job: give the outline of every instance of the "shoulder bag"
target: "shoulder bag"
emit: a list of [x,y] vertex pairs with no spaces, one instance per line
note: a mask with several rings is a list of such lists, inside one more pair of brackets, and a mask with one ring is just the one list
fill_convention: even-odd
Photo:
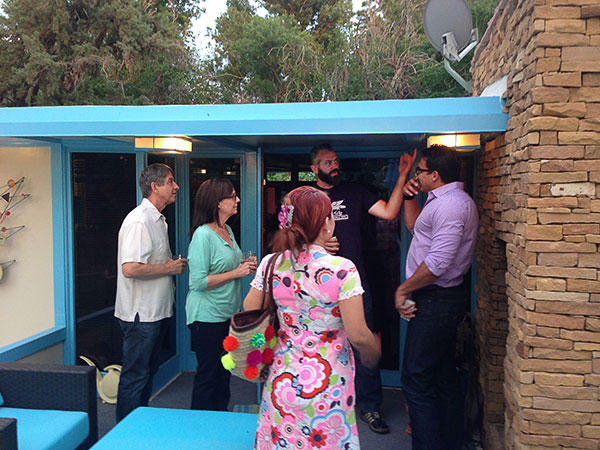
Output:
[[274,349],[277,339],[275,335],[277,310],[272,294],[273,288],[273,275],[275,262],[281,253],[273,254],[266,267],[264,280],[262,304],[260,309],[237,312],[231,318],[229,334],[223,341],[223,348],[227,353],[221,359],[224,368],[230,371],[233,375],[251,382],[261,382],[265,379],[268,372],[268,368],[273,361]]

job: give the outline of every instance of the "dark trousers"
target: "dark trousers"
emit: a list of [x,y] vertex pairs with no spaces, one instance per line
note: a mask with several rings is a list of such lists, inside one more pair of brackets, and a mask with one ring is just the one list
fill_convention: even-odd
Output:
[[413,298],[418,309],[414,318],[409,321],[404,351],[402,382],[408,406],[412,431],[412,450],[460,450],[462,446],[463,422],[463,399],[461,393],[459,374],[455,360],[457,327],[465,314],[465,291],[463,285],[451,288],[439,288],[416,291]]
[[222,346],[223,341],[228,334],[230,321],[212,323],[195,321],[189,325],[191,333],[191,348],[195,352],[197,361],[197,368],[194,380],[192,395],[191,410],[204,410],[227,411],[228,404],[230,399],[230,372],[223,368],[220,357],[225,353]]
[[[382,403],[382,387],[379,367],[372,369],[365,367],[360,361],[360,356],[357,350],[353,348],[356,361],[355,388],[356,392],[356,404],[362,411],[366,412],[379,411]],[[365,317],[367,325],[374,332],[374,325],[373,302],[369,287],[365,280],[363,287],[365,291],[363,294],[363,302]]]
[[152,382],[154,374],[158,371],[159,365],[160,347],[168,326],[168,318],[155,322],[140,322],[137,314],[134,322],[128,322],[118,319],[123,335],[123,363],[119,382],[116,412],[117,423],[139,406],[148,406],[149,399],[152,392]]

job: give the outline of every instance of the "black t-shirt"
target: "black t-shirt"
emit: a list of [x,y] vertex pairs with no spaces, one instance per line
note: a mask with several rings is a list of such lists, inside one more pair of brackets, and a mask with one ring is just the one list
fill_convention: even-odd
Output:
[[342,183],[330,189],[324,189],[315,184],[315,187],[327,193],[332,203],[332,208],[336,226],[334,233],[340,244],[340,248],[338,254],[353,261],[357,268],[362,279],[366,279],[366,271],[363,254],[363,250],[361,230],[361,224],[369,210],[379,199],[376,195],[364,186],[356,184],[346,183]]

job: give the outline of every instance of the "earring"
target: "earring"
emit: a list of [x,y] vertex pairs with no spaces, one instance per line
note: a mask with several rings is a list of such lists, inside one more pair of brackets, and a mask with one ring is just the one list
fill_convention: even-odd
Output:
[[329,229],[327,229],[326,232],[329,233],[332,231]]

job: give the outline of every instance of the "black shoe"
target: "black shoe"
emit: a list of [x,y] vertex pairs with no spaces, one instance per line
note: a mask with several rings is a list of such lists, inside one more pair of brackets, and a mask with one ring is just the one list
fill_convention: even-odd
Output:
[[380,413],[377,411],[370,412],[360,412],[360,418],[367,423],[369,427],[373,432],[381,434],[386,434],[389,432],[389,428],[387,424],[381,417]]

